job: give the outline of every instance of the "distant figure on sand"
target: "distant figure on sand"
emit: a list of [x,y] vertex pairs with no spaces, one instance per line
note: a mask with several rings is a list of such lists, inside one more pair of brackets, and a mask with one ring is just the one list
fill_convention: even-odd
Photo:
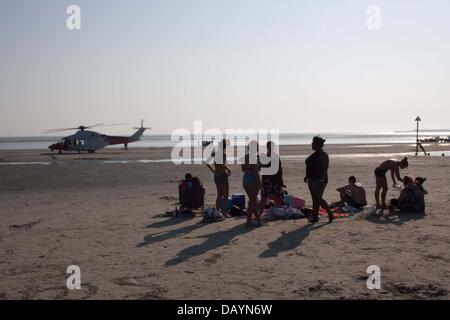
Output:
[[275,206],[281,206],[283,198],[283,188],[284,184],[283,179],[283,172],[282,170],[280,156],[273,151],[276,146],[273,141],[267,142],[267,158],[272,159],[271,163],[261,164],[261,168],[270,168],[273,161],[278,162],[278,169],[276,173],[271,175],[262,175],[261,180],[262,189],[261,190],[261,210],[263,209],[265,204],[268,199],[274,200]]
[[[396,187],[397,183],[396,178],[403,183],[403,180],[400,176],[400,169],[404,169],[408,167],[408,161],[407,156],[400,161],[394,159],[386,160],[377,168],[375,170],[376,183],[375,196],[377,208],[382,210],[387,209],[386,202],[386,197],[388,189],[386,174],[390,169],[391,172],[391,177],[393,182],[393,186]],[[380,201],[380,190],[381,192],[381,204]]]
[[216,203],[216,208],[226,215],[226,207],[229,194],[229,183],[228,178],[231,174],[231,170],[226,164],[226,140],[224,140],[219,143],[218,149],[212,152],[212,156],[214,159],[213,166],[209,164],[206,164],[209,169],[214,173],[214,181],[216,185],[217,192]]
[[252,226],[251,220],[254,214],[258,224],[258,226],[261,226],[260,214],[260,210],[257,203],[257,199],[259,192],[261,188],[261,183],[259,175],[260,165],[258,153],[259,153],[259,147],[257,141],[250,141],[246,148],[246,152],[241,168],[244,173],[243,176],[243,187],[249,199],[248,201],[247,216],[247,227]]
[[336,189],[340,195],[341,200],[333,205],[344,207],[346,202],[350,206],[354,208],[358,208],[359,209],[367,205],[366,194],[365,190],[360,183],[356,182],[356,176],[352,176],[348,178],[348,185]]
[[308,183],[308,188],[309,188],[313,203],[313,213],[311,218],[311,222],[314,223],[319,221],[319,209],[321,207],[327,211],[330,224],[333,220],[334,216],[327,203],[323,198],[323,195],[328,182],[328,176],[329,158],[327,153],[323,149],[325,140],[319,136],[313,137],[312,148],[314,151],[306,160],[306,174],[304,181]]

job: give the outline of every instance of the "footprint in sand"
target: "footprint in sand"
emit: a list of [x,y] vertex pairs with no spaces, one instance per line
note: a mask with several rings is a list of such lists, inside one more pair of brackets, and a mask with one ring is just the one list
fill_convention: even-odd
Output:
[[162,196],[164,197],[160,197],[159,200],[167,201],[169,202],[174,201],[178,201],[178,198],[177,197],[169,196]]
[[50,287],[37,289],[35,288],[26,288],[18,293],[22,294],[21,295],[21,299],[27,300],[34,299],[42,299],[59,300],[68,298],[73,299],[75,298],[79,300],[89,299],[97,293],[98,289],[96,286],[89,283],[85,283],[81,285],[81,290],[69,290],[66,286]]
[[206,266],[210,266],[216,263],[218,262],[216,261],[222,257],[222,255],[220,254],[214,254],[210,257],[205,259],[204,261]]
[[115,283],[118,285],[123,286],[141,286],[137,280],[132,277],[123,277],[121,278],[115,279],[114,282]]
[[137,300],[159,300],[166,299],[165,295],[168,293],[167,289],[158,285],[153,285],[151,290],[146,292],[144,295],[140,296],[137,297]]
[[428,299],[433,298],[444,297],[448,295],[449,293],[447,289],[437,286],[433,284],[409,285],[402,283],[394,283],[390,284],[386,284],[385,288],[392,292],[396,295],[405,295],[411,298],[416,299]]
[[42,222],[41,220],[37,221],[31,222],[21,225],[19,225],[13,224],[15,225],[10,225],[9,228],[10,230],[19,229],[29,229],[38,224]]
[[151,278],[158,277],[158,273],[150,273],[146,275],[134,276],[128,276],[114,279],[113,282],[121,286],[135,286],[140,287],[145,286],[145,281],[147,278]]

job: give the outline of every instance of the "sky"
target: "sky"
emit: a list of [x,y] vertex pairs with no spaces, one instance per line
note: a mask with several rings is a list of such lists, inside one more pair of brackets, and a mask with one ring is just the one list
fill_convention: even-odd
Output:
[[[37,1],[1,0],[0,8],[0,136],[40,135],[43,130],[101,123],[128,123],[124,126],[102,128],[102,132],[111,134],[128,133],[144,118],[152,133],[169,133],[178,128],[193,130],[195,120],[203,121],[203,128],[232,129],[278,129],[282,132],[385,132],[415,128],[415,117],[420,115],[425,128],[450,128],[450,92],[448,82],[450,74],[450,0],[339,0],[132,0],[128,1],[114,0],[43,0]],[[70,30],[66,27],[67,7],[74,4],[81,8],[81,30]],[[380,9],[380,28],[375,30],[367,28],[367,20],[374,16],[366,11],[373,4]]]

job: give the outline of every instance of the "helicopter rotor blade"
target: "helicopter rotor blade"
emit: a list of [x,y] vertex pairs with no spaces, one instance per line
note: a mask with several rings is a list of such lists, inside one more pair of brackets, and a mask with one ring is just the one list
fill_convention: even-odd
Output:
[[42,133],[53,133],[66,131],[75,130],[83,130],[92,128],[97,127],[117,126],[122,125],[126,125],[126,123],[108,124],[98,123],[96,124],[95,124],[87,126],[81,125],[77,127],[69,128],[65,128],[53,129],[43,130]]
[[68,128],[54,129],[50,129],[42,131],[42,133],[52,133],[66,131],[75,130],[80,128],[77,127],[75,128]]
[[127,125],[127,123],[118,123],[114,124],[105,124],[99,125],[96,127],[105,127],[114,126]]

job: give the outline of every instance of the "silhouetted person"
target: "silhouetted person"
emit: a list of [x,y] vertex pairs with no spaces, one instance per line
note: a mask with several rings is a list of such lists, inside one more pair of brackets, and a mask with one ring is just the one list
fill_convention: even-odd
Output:
[[312,148],[314,151],[306,160],[306,176],[303,180],[308,183],[308,187],[313,201],[313,213],[310,221],[314,223],[319,221],[319,209],[321,207],[327,211],[330,223],[333,221],[334,215],[330,209],[327,202],[323,199],[323,195],[328,182],[328,176],[329,158],[327,153],[323,149],[325,140],[319,136],[314,136],[312,143]]
[[246,149],[246,153],[241,168],[243,172],[243,187],[249,199],[248,201],[247,216],[247,227],[252,227],[251,221],[253,214],[256,219],[259,227],[260,225],[261,227],[260,210],[257,204],[257,199],[259,192],[261,188],[261,182],[259,174],[260,166],[259,158],[258,153],[259,147],[257,141],[250,141]]
[[[269,175],[262,175],[261,180],[261,211],[269,198],[274,198],[276,206],[281,206],[283,198],[283,188],[284,184],[283,179],[283,172],[282,170],[280,156],[273,151],[275,144],[272,140],[267,143],[267,157],[278,163],[278,169],[275,174]],[[261,168],[269,168],[273,165],[272,160],[270,162],[265,164],[261,164]]]
[[[393,183],[394,188],[397,185],[396,178],[403,183],[403,180],[400,176],[400,169],[404,169],[408,167],[408,161],[406,157],[399,161],[395,159],[386,160],[377,168],[375,170],[376,183],[375,196],[377,208],[382,210],[387,209],[386,202],[386,197],[388,189],[386,174],[390,169],[391,172],[391,176]],[[380,190],[381,192],[381,204],[380,201]]]
[[214,160],[213,166],[206,164],[209,169],[214,173],[214,180],[216,187],[217,192],[216,203],[216,208],[226,215],[226,210],[229,193],[229,177],[231,174],[231,170],[226,164],[227,159],[226,152],[226,140],[220,141],[220,143],[217,151],[213,151],[212,156]]
[[356,182],[356,177],[352,176],[348,178],[348,185],[336,189],[340,194],[341,201],[334,204],[335,205],[343,207],[346,203],[350,206],[356,208],[361,208],[366,205],[367,205],[366,194],[365,190],[362,185]]

